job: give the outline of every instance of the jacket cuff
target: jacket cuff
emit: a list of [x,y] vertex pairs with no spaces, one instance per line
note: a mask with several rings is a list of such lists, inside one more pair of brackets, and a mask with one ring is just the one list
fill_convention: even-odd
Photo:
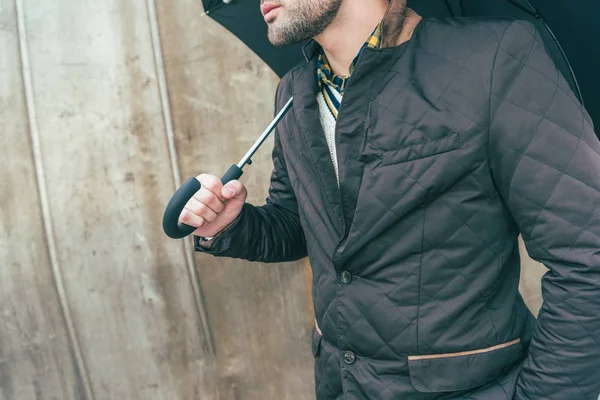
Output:
[[223,254],[230,248],[232,241],[236,236],[245,211],[245,207],[243,207],[240,213],[233,222],[228,225],[225,229],[218,233],[212,241],[210,248],[201,247],[200,242],[200,236],[194,236],[194,245],[195,251],[209,254],[217,256]]

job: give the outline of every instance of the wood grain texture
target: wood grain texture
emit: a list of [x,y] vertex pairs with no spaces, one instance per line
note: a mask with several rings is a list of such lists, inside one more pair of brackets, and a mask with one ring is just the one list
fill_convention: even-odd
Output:
[[[178,152],[183,179],[205,172],[220,176],[243,156],[272,119],[275,89],[278,81],[274,73],[236,38],[208,17],[200,17],[202,10],[200,2],[157,0],[157,6]],[[205,296],[217,355],[218,392],[206,399],[243,400],[266,399],[313,399],[313,365],[309,336],[313,321],[307,317],[307,303],[303,262],[269,265],[217,258],[200,254],[196,256],[202,290]],[[272,167],[271,154],[273,142],[272,136],[255,156],[252,165],[245,168],[242,180],[249,189],[249,202],[258,205],[263,204],[266,196]]]
[[85,399],[84,392],[81,388],[81,380],[76,367],[59,300],[55,288],[44,228],[29,127],[23,79],[23,71],[20,53],[16,7],[14,0],[0,0],[0,48],[2,52],[0,59],[0,147],[3,153],[0,162],[0,400],[56,399]]
[[160,223],[167,197],[174,187],[159,96],[146,2],[110,0],[100,2],[78,1],[26,0],[25,11],[38,122],[58,257],[70,308],[96,399],[183,399],[198,398],[213,385],[211,357],[195,303],[193,290],[185,264],[182,242],[170,240],[163,234]]

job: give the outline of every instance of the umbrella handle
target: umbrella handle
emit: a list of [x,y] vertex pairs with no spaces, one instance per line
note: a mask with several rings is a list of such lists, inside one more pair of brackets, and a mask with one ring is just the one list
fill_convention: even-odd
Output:
[[[200,182],[195,178],[189,178],[175,193],[167,205],[163,217],[163,229],[167,236],[175,239],[179,239],[189,235],[194,232],[197,228],[184,224],[179,224],[179,217],[184,208],[187,203],[201,187]],[[232,165],[221,179],[223,185],[233,180],[239,179],[243,173],[242,168],[247,164],[252,164],[251,158],[262,144],[263,144],[271,132],[291,107],[293,101],[293,97],[291,97],[248,152],[237,165]]]
[[[195,178],[189,178],[175,193],[167,205],[163,217],[163,229],[166,235],[174,239],[179,239],[187,236],[194,232],[197,228],[184,224],[179,224],[179,217],[184,208],[187,203],[201,187],[200,182]],[[224,185],[233,180],[239,179],[243,173],[242,169],[233,164],[220,180]]]

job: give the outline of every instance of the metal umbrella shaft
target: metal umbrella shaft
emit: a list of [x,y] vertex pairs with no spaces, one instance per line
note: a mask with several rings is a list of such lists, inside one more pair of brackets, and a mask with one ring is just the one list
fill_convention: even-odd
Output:
[[272,131],[281,120],[290,108],[293,102],[293,97],[291,97],[272,121],[263,133],[237,165],[238,168],[241,169],[247,164],[251,164],[251,158],[265,141],[268,137]]

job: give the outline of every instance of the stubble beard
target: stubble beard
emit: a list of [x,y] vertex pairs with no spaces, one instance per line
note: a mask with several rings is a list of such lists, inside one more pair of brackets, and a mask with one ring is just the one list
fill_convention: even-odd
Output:
[[268,25],[268,38],[271,43],[276,46],[282,46],[296,43],[313,38],[319,35],[330,25],[337,15],[343,0],[312,0],[312,1],[294,5],[285,9],[287,19],[280,21],[276,20]]

